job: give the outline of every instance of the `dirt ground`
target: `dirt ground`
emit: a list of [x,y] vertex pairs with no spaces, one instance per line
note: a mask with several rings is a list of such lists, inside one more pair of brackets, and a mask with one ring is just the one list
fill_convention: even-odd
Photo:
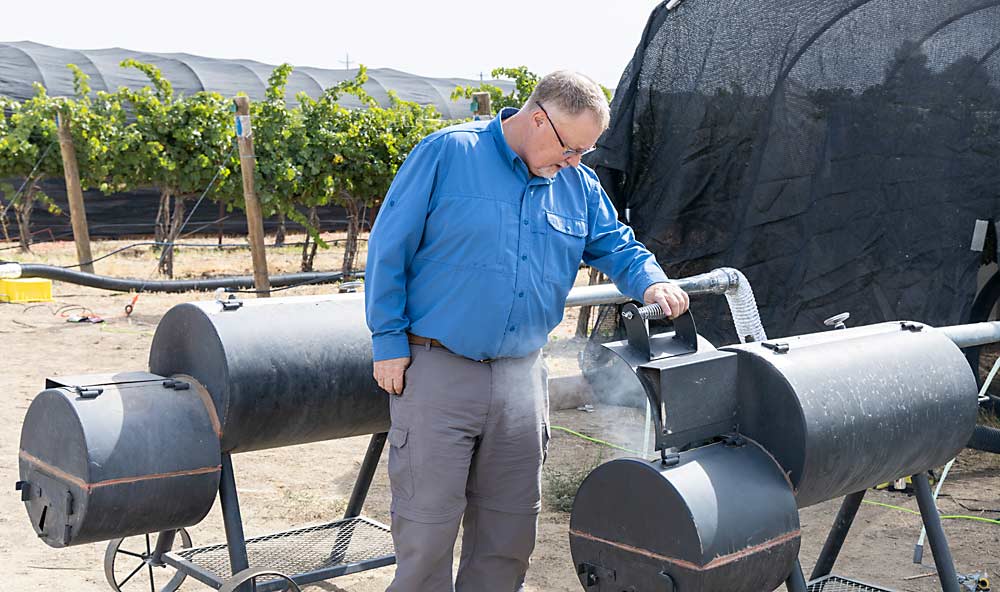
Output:
[[[36,538],[13,486],[18,477],[17,454],[22,420],[28,406],[47,376],[146,368],[147,351],[158,320],[175,303],[210,298],[210,294],[141,294],[130,317],[122,312],[133,296],[56,283],[53,302],[27,305],[0,304],[0,352],[3,393],[0,404],[0,480],[9,493],[0,497],[0,564],[6,565],[4,590],[89,592],[109,589],[103,574],[104,543],[54,550]],[[236,455],[234,460],[246,534],[252,536],[330,520],[342,514],[367,443],[367,438],[355,438]],[[919,517],[902,510],[867,504],[862,508],[835,572],[902,591],[929,591],[941,589],[932,576],[933,563],[928,550],[922,567],[912,563],[913,546],[920,531]],[[943,513],[1000,520],[1000,457],[967,451],[959,457],[938,503]],[[533,592],[582,590],[572,565],[567,538],[569,514],[556,510],[547,494],[526,589]],[[959,573],[986,571],[991,575],[1000,575],[1000,524],[961,519],[944,521]],[[598,438],[620,441],[623,432],[642,434],[643,417],[638,411],[599,405],[593,413],[569,409],[552,413],[552,423]],[[612,450],[555,430],[545,471],[546,487],[552,486],[554,475],[579,472],[617,454]],[[250,259],[247,250],[181,249],[174,265],[179,277],[205,277],[218,274],[250,273]],[[831,501],[802,511],[803,538],[801,560],[808,576],[840,501]],[[97,272],[120,277],[152,278],[156,256],[144,248],[97,262]],[[573,310],[554,334],[548,362],[556,375],[577,372],[572,343],[577,314]],[[366,592],[385,589],[393,574],[392,566],[313,585],[310,590]],[[71,243],[36,245],[33,255],[21,255],[15,250],[0,250],[0,259],[68,265],[74,262]],[[366,515],[387,524],[389,495],[384,456],[366,504]],[[218,503],[207,518],[190,531],[196,545],[225,541]],[[268,252],[272,272],[297,272],[298,249],[289,247]],[[872,491],[866,500],[916,510],[915,499],[899,492]],[[318,254],[316,269],[340,269],[337,249]],[[101,324],[69,323],[66,317],[88,311],[105,319]],[[282,294],[290,296],[332,292],[330,285],[292,289]],[[106,241],[93,245],[97,256],[127,243]],[[209,589],[188,578],[180,590]],[[150,586],[136,580],[124,589],[143,590]]]

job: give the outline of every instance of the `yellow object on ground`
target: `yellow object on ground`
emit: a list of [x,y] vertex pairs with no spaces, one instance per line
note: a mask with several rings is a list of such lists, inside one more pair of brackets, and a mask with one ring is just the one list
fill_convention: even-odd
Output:
[[52,281],[44,278],[26,278],[22,279],[0,279],[0,302],[18,303],[39,302],[47,302],[52,301]]

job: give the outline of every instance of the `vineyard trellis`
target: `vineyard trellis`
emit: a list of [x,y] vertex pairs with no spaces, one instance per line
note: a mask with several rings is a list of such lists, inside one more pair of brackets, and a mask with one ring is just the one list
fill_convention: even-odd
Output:
[[[56,136],[56,115],[60,113],[69,118],[83,188],[114,194],[145,187],[155,188],[159,194],[154,243],[175,243],[193,197],[203,196],[229,212],[243,207],[232,100],[213,91],[179,94],[156,66],[127,58],[119,66],[140,71],[148,83],[139,89],[120,88],[113,91],[91,91],[89,76],[74,64],[67,65],[74,78],[75,97],[51,97],[40,83],[35,84],[35,96],[21,102],[0,96],[0,179],[17,180],[0,184],[0,212],[5,240],[9,240],[7,211],[15,213],[21,249],[28,250],[31,244],[31,212],[38,202],[58,213],[58,206],[41,189],[40,181],[63,174]],[[338,83],[314,98],[301,92],[294,107],[285,104],[286,86],[294,67],[285,63],[272,70],[264,99],[250,104],[255,153],[255,184],[264,216],[294,221],[308,230],[302,249],[302,271],[312,270],[317,247],[327,247],[321,236],[317,208],[333,204],[347,211],[347,235],[341,269],[345,274],[354,269],[366,213],[377,206],[407,154],[426,135],[454,121],[443,119],[436,108],[401,99],[390,90],[388,103],[380,104],[363,88],[369,77],[363,65],[353,78]],[[493,74],[515,80],[515,91],[499,107],[515,103],[530,94],[538,77],[524,67],[495,69]],[[173,250],[167,246],[160,259],[160,273],[173,277]],[[338,102],[348,94],[362,103],[360,108],[346,108]],[[472,90],[458,87],[454,99]]]

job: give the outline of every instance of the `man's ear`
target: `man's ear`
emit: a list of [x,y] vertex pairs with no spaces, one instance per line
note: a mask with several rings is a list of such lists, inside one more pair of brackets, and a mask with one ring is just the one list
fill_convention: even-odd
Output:
[[539,128],[545,126],[547,123],[545,114],[541,110],[537,109],[532,113],[532,121],[535,126]]

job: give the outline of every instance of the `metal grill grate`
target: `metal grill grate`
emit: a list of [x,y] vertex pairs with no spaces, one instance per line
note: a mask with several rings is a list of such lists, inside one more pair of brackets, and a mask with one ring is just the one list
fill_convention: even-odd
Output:
[[[359,517],[335,522],[252,538],[246,542],[249,565],[253,568],[265,567],[290,576],[320,572],[323,577],[295,579],[303,583],[388,565],[395,562],[394,549],[388,527],[363,517]],[[181,550],[168,554],[188,564],[180,567],[186,571],[191,568],[220,583],[231,577],[230,564],[227,545],[220,544]]]
[[830,575],[810,582],[807,588],[808,592],[894,592],[893,590],[879,587],[834,575]]

